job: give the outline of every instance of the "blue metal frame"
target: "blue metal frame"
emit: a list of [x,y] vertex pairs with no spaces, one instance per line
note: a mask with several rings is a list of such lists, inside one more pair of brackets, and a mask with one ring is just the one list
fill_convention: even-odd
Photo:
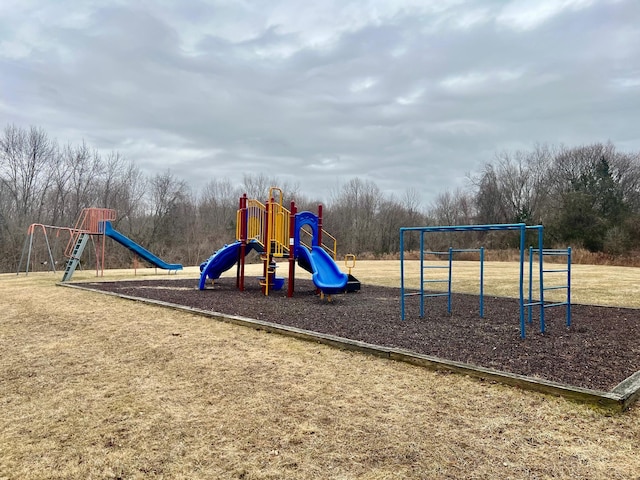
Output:
[[[447,289],[446,293],[439,293],[425,294],[422,287],[420,294],[421,299],[420,308],[420,317],[424,317],[424,297],[430,297],[447,296],[447,305],[448,313],[452,312],[452,282],[453,254],[463,252],[475,252],[480,253],[480,316],[484,318],[484,247],[473,249],[456,249],[451,247],[446,251],[425,251],[423,242],[422,241],[421,256],[421,285],[432,283],[447,283]],[[447,255],[448,264],[446,266],[442,265],[424,265],[424,255]],[[447,279],[425,279],[424,272],[430,269],[444,269],[448,269]],[[404,296],[409,296],[413,294],[407,294]],[[421,237],[423,236],[424,232],[422,232]]]
[[[485,231],[507,230],[508,231],[520,231],[520,256],[519,289],[520,323],[521,338],[525,338],[524,266],[525,262],[525,235],[527,229],[538,230],[538,249],[543,250],[543,225],[529,226],[523,223],[511,224],[468,225],[456,226],[408,227],[400,227],[401,297],[401,319],[405,320],[405,297],[415,295],[420,295],[420,317],[424,316],[424,292],[424,234],[431,232]],[[404,264],[404,236],[406,232],[420,232],[420,293],[405,293]],[[543,256],[541,256],[539,264],[540,302],[544,306],[543,267]],[[540,308],[540,327],[542,333],[545,329],[544,308]],[[481,289],[481,314],[484,312],[483,293]],[[482,260],[482,266],[484,259],[484,252],[481,252]],[[449,296],[452,283],[449,280]],[[481,276],[483,276],[483,267],[481,266]]]
[[[420,316],[424,317],[424,297],[432,297],[447,296],[448,313],[451,313],[451,277],[452,255],[451,251],[425,251],[422,248],[421,261],[421,293],[420,298],[421,302],[420,307]],[[424,259],[425,255],[432,255],[436,256],[443,255],[447,255],[448,261],[447,265],[424,265]],[[432,269],[448,269],[448,274],[446,279],[426,279],[424,273],[424,272]],[[428,294],[424,293],[424,284],[447,283],[447,291],[440,293],[432,293]]]
[[[479,275],[479,298],[480,296],[479,305],[480,317],[484,319],[484,256],[485,248],[483,247],[478,248],[474,249],[455,249],[450,247],[451,254],[456,253],[466,252],[479,253],[480,270]],[[450,284],[450,293],[451,291],[451,282]]]
[[[532,323],[532,306],[540,305],[542,312],[547,308],[562,306],[566,306],[566,325],[571,326],[571,274],[572,252],[571,247],[564,249],[544,249],[529,247],[529,296],[527,305],[528,307],[528,317],[529,323]],[[532,293],[532,284],[533,258],[536,253],[540,260],[540,269],[542,273],[567,273],[567,281],[566,285],[558,285],[545,287],[541,277],[540,286],[541,297],[539,301],[534,301]],[[566,268],[558,268],[544,269],[542,266],[542,258],[545,256],[567,256],[567,262]],[[560,290],[562,289],[566,290],[567,298],[565,302],[561,302],[548,304],[544,304],[544,292],[551,290]],[[541,322],[541,332],[545,332],[545,325]],[[544,314],[542,314],[542,319],[544,319]]]

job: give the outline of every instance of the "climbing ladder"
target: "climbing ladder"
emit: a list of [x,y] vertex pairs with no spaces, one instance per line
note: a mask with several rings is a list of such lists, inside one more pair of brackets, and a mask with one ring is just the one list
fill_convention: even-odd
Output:
[[[564,249],[544,249],[529,247],[529,288],[528,303],[523,304],[528,308],[528,322],[532,324],[532,306],[540,306],[540,332],[544,333],[546,328],[545,321],[545,309],[553,307],[566,306],[566,327],[571,326],[571,275],[572,253],[571,246]],[[533,261],[534,255],[538,255],[539,261],[539,299],[534,301],[533,294]],[[566,300],[553,303],[546,302],[544,298],[545,292],[551,290],[564,290],[566,293]],[[543,262],[544,256],[562,256],[566,257],[566,265],[559,269],[556,265],[548,269]],[[562,283],[558,285],[548,286],[544,283],[544,274],[566,274],[566,283]],[[556,276],[556,282],[564,275]]]
[[80,263],[80,259],[90,237],[90,234],[82,232],[78,234],[77,239],[70,254],[69,258],[66,264],[64,274],[62,280],[64,282],[71,280],[73,274]]
[[[424,317],[424,301],[425,297],[433,297],[446,296],[447,298],[448,312],[451,313],[451,302],[452,256],[450,251],[439,252],[437,251],[423,251],[423,255],[421,257],[421,271],[420,308],[420,317]],[[438,257],[442,255],[448,255],[448,261],[445,265],[441,264],[427,264],[425,261],[425,256],[432,255]],[[425,293],[425,286],[439,283],[446,283],[448,287],[446,292],[429,293]],[[430,270],[434,270],[437,269],[447,269],[447,278],[425,278],[427,277],[426,273]]]

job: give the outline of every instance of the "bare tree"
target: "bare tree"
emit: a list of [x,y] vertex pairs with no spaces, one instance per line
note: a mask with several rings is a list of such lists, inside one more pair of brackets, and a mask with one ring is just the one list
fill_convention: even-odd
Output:
[[324,223],[340,239],[346,250],[352,253],[373,252],[377,249],[375,243],[377,223],[376,217],[381,199],[381,193],[377,185],[370,181],[365,181],[358,178],[354,178],[333,193],[330,206],[331,217]]
[[43,130],[35,127],[25,129],[12,125],[8,125],[0,138],[0,205],[2,213],[0,215],[0,264],[12,269],[16,267],[19,259],[20,248],[28,225],[32,223],[43,223],[48,191],[51,185],[51,163],[57,152],[56,143],[50,139]]
[[75,217],[77,217],[83,208],[96,207],[99,201],[99,188],[100,180],[105,168],[103,160],[97,151],[93,150],[83,141],[80,145],[66,145],[63,151],[63,164],[62,162],[63,175],[68,193],[66,197],[65,203],[69,209],[69,213]]
[[142,204],[147,191],[148,180],[134,164],[127,160],[117,152],[111,152],[107,157],[103,167],[103,172],[98,191],[100,207],[114,209],[117,213],[118,222],[125,221],[129,222],[143,214]]
[[198,202],[198,207],[200,227],[203,237],[209,243],[214,245],[232,240],[235,235],[235,229],[236,213],[238,206],[238,200],[240,196],[239,190],[233,187],[232,183],[227,179],[215,179],[208,182],[202,190]]
[[553,159],[553,150],[547,146],[537,145],[532,152],[519,151],[513,152],[502,152],[496,155],[495,162],[486,164],[479,175],[471,179],[476,191],[475,200],[478,217],[478,222],[487,224],[500,223],[524,223],[533,224],[541,221],[546,211],[545,207],[549,199],[549,188],[552,178],[550,174],[550,169]]
[[278,187],[283,193],[283,202],[287,203],[291,200],[300,196],[300,186],[298,182],[294,181],[290,181],[274,176],[268,176],[262,173],[256,174],[244,174],[241,189],[249,198],[253,198],[263,202],[268,200],[269,191],[271,187]]
[[51,165],[56,152],[57,146],[42,129],[31,127],[27,131],[14,125],[8,125],[0,138],[0,181],[3,185],[5,192],[11,199],[10,211],[14,211],[16,224],[24,225],[28,223],[40,221],[44,209],[47,192],[51,184]]
[[177,179],[172,172],[168,170],[163,173],[155,175],[150,181],[149,202],[152,225],[147,243],[161,250],[166,250],[179,241],[188,219],[184,217],[185,208],[191,201],[189,188],[185,181]]

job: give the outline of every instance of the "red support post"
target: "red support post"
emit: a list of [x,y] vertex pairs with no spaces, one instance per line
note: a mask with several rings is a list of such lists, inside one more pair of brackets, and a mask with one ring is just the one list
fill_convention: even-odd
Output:
[[289,273],[287,295],[288,297],[292,297],[294,293],[295,273],[295,247],[294,243],[295,231],[295,216],[297,212],[297,209],[294,201],[291,201],[290,210],[289,242]]
[[323,208],[322,204],[318,204],[318,224],[317,241],[317,245],[321,247],[322,247],[322,240],[323,218]]
[[263,242],[265,251],[263,259],[264,263],[263,268],[264,285],[263,292],[264,296],[269,296],[269,264],[271,260],[271,239],[272,231],[271,227],[272,205],[272,200],[266,202],[266,210],[265,233]]
[[[323,208],[322,204],[318,204],[318,223],[316,239],[316,245],[322,248],[322,216]],[[321,290],[317,287],[316,292],[316,294],[320,294],[322,299],[322,294]]]
[[[106,242],[106,235],[102,234],[104,235],[101,235],[102,239],[101,246],[101,258],[100,262],[101,266],[101,276],[104,277],[105,260]],[[96,261],[96,265],[98,263],[97,259]]]
[[241,244],[240,249],[239,269],[237,277],[237,287],[240,291],[244,291],[244,279],[245,263],[247,240],[247,195],[246,193],[239,199],[240,221],[240,240]]

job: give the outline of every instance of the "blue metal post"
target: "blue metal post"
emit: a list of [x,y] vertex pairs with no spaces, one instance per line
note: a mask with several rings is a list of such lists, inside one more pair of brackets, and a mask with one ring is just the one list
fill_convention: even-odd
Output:
[[567,309],[567,326],[571,326],[571,274],[572,254],[572,250],[569,246],[567,249]]
[[528,292],[529,292],[528,299],[528,316],[527,320],[530,325],[532,322],[532,293],[532,286],[533,264],[533,247],[529,245],[529,279]]
[[[424,296],[437,296],[435,295],[425,295],[424,290],[424,234],[428,232],[446,232],[469,231],[520,230],[520,265],[519,288],[521,337],[525,339],[525,315],[524,308],[525,304],[524,287],[524,278],[525,236],[527,228],[539,228],[539,244],[542,246],[541,238],[542,234],[541,226],[528,227],[523,223],[516,224],[471,225],[446,226],[424,227],[401,227],[401,240],[402,248],[404,248],[403,236],[404,232],[413,231],[420,232],[420,266],[421,270],[420,275],[420,279],[421,283],[420,288],[421,316],[424,316]],[[483,297],[483,263],[484,255],[482,252],[481,271],[481,297]],[[484,313],[483,306],[483,298],[481,298],[481,317]],[[402,301],[402,313],[404,319],[404,298]],[[404,278],[401,291],[404,295]],[[401,267],[401,275],[405,275]],[[402,261],[405,259],[401,256]]]
[[449,263],[448,274],[448,312],[450,315],[451,311],[451,306],[452,284],[452,270],[453,252],[453,248],[449,246],[448,259]]
[[484,275],[484,247],[480,247],[480,317],[484,319],[484,291],[483,287],[484,279],[483,281]]
[[424,318],[424,231],[421,231],[420,234],[420,318]]
[[525,329],[524,298],[524,262],[525,240],[525,236],[526,228],[523,223],[520,228],[520,263],[519,286],[520,312],[520,319],[521,337],[523,340],[526,336]]
[[404,280],[404,230],[402,227],[400,230],[400,264],[401,286],[401,318],[404,322],[405,318],[405,303]]
[[538,226],[538,238],[539,260],[539,272],[540,306],[540,332],[543,333],[545,332],[545,324],[544,291],[544,282],[543,275],[544,271],[543,264],[543,226]]

